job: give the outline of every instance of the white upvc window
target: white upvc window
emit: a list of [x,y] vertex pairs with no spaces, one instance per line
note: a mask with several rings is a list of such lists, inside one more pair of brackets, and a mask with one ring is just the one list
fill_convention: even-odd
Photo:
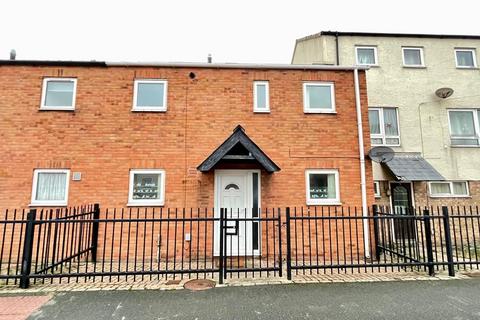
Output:
[[373,46],[356,46],[355,48],[356,62],[357,65],[378,66],[378,62],[377,47]]
[[303,95],[304,113],[336,113],[335,98],[335,90],[334,83],[330,82],[305,82],[303,85]]
[[379,108],[375,107],[376,108],[369,108],[369,119],[371,139],[371,144],[374,146],[384,145],[387,146],[400,146],[400,135],[399,124],[398,109],[393,107],[383,107]]
[[133,106],[132,111],[164,112],[167,111],[167,92],[168,83],[166,80],[148,79],[138,79],[134,81],[134,85]]
[[270,112],[269,97],[269,82],[267,81],[254,81],[254,112],[262,113],[266,113]]
[[403,65],[406,67],[425,67],[424,60],[423,47],[402,47],[402,49]]
[[40,109],[43,110],[74,110],[75,108],[76,93],[77,79],[73,78],[43,78],[42,93]]
[[475,49],[467,49],[459,48],[454,50],[455,54],[456,67],[459,68],[477,68],[476,54]]
[[452,146],[467,147],[480,147],[480,109],[449,109],[448,112],[449,126],[450,130],[451,144]]
[[374,192],[375,198],[381,198],[380,183],[379,181],[374,181]]
[[67,206],[69,185],[70,170],[66,169],[36,169],[34,172],[32,190],[31,205],[40,206]]
[[165,171],[160,169],[132,169],[130,172],[129,194],[128,205],[139,206],[164,205],[165,191]]
[[431,197],[469,197],[469,189],[467,181],[442,181],[440,182],[429,182],[429,193]]
[[340,204],[339,183],[339,174],[338,170],[328,169],[310,169],[305,172],[306,178],[306,201],[307,205],[336,205]]

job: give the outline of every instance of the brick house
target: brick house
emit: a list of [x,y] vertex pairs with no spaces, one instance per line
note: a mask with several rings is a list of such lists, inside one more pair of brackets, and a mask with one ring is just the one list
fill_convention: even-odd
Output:
[[[21,61],[0,61],[0,126],[2,163],[0,169],[0,207],[63,206],[97,202],[103,207],[146,206],[187,207],[206,207],[229,206],[252,207],[327,205],[362,206],[358,129],[356,105],[361,109],[365,153],[370,149],[366,89],[364,68],[317,66],[215,64],[137,64],[129,63]],[[371,163],[365,160],[366,204],[373,203]],[[356,104],[354,75],[358,71],[359,99]]]

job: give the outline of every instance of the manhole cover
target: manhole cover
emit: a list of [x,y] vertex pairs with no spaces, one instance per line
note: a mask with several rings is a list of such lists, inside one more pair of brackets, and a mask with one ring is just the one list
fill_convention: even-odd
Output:
[[215,282],[211,280],[199,279],[194,279],[196,280],[191,280],[187,282],[184,284],[184,288],[187,289],[194,291],[198,291],[210,289],[215,287]]

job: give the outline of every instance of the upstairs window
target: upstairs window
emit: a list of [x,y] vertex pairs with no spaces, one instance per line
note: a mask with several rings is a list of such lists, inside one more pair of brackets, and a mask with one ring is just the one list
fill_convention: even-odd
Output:
[[480,146],[480,129],[479,125],[480,119],[480,110],[474,109],[461,109],[457,110],[448,110],[451,141],[452,146]]
[[163,80],[152,80],[149,79],[145,80],[135,80],[134,85],[134,96],[133,111],[165,112],[167,109],[167,81]]
[[303,90],[304,112],[307,113],[335,113],[335,92],[333,83],[325,82],[311,82],[303,84]]
[[71,78],[46,78],[43,80],[42,97],[40,109],[45,110],[75,110],[75,105],[76,89],[77,79]]
[[423,52],[423,48],[415,47],[404,47],[402,48],[403,56],[403,65],[407,67],[423,67],[424,65]]
[[318,169],[314,170],[306,170],[306,191],[307,205],[319,205],[340,204],[339,187],[339,175],[338,170],[329,170]]
[[49,169],[36,169],[34,173],[31,203],[32,205],[51,206],[62,206],[67,205],[68,194],[69,176],[70,172],[69,170]]
[[445,182],[430,182],[429,185],[430,195],[433,197],[469,197],[468,183],[465,181],[455,181]]
[[371,144],[374,146],[384,145],[387,146],[399,146],[400,144],[399,124],[398,119],[397,108],[386,107],[384,108],[369,108],[369,117],[371,140]]
[[356,61],[357,65],[363,65],[374,66],[378,65],[377,48],[375,47],[362,46],[358,46],[355,48],[356,52]]
[[457,68],[477,68],[475,49],[455,49],[455,54],[456,64]]
[[165,183],[165,170],[160,170],[138,169],[130,171],[130,183],[129,198],[128,205],[164,205]]
[[254,81],[254,112],[265,113],[266,113],[270,112],[269,99],[269,82],[267,81]]

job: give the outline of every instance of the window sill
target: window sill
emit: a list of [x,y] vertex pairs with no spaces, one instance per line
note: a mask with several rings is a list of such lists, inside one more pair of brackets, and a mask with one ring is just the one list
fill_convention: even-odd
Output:
[[403,68],[412,69],[426,69],[426,66],[416,65],[403,65]]
[[465,196],[457,195],[429,195],[430,198],[473,198],[469,195],[463,195]]
[[271,113],[270,112],[269,108],[268,110],[255,110],[252,112],[256,113],[265,114]]
[[356,66],[361,67],[367,67],[374,68],[378,68],[381,67],[377,64],[356,64]]
[[375,194],[375,199],[380,199],[381,197],[382,196],[376,195]]
[[450,145],[451,148],[480,148],[480,145]]
[[304,113],[307,114],[332,114],[334,115],[338,113],[335,111],[323,111],[309,110],[305,110],[304,108]]
[[476,67],[466,67],[456,66],[456,69],[465,70],[479,70],[480,68]]
[[342,204],[342,203],[338,201],[324,202],[314,202],[308,201],[306,202],[307,206],[341,206]]
[[128,204],[127,202],[127,207],[159,207],[164,206],[164,203],[162,202],[137,202],[131,203],[133,202],[129,202]]
[[67,207],[67,203],[31,203],[27,206],[30,207]]
[[151,112],[160,113],[164,113],[168,110],[164,108],[161,109],[157,108],[134,108],[130,110],[135,113],[138,112]]
[[40,106],[39,111],[68,111],[70,112],[75,111],[75,107],[41,107]]

